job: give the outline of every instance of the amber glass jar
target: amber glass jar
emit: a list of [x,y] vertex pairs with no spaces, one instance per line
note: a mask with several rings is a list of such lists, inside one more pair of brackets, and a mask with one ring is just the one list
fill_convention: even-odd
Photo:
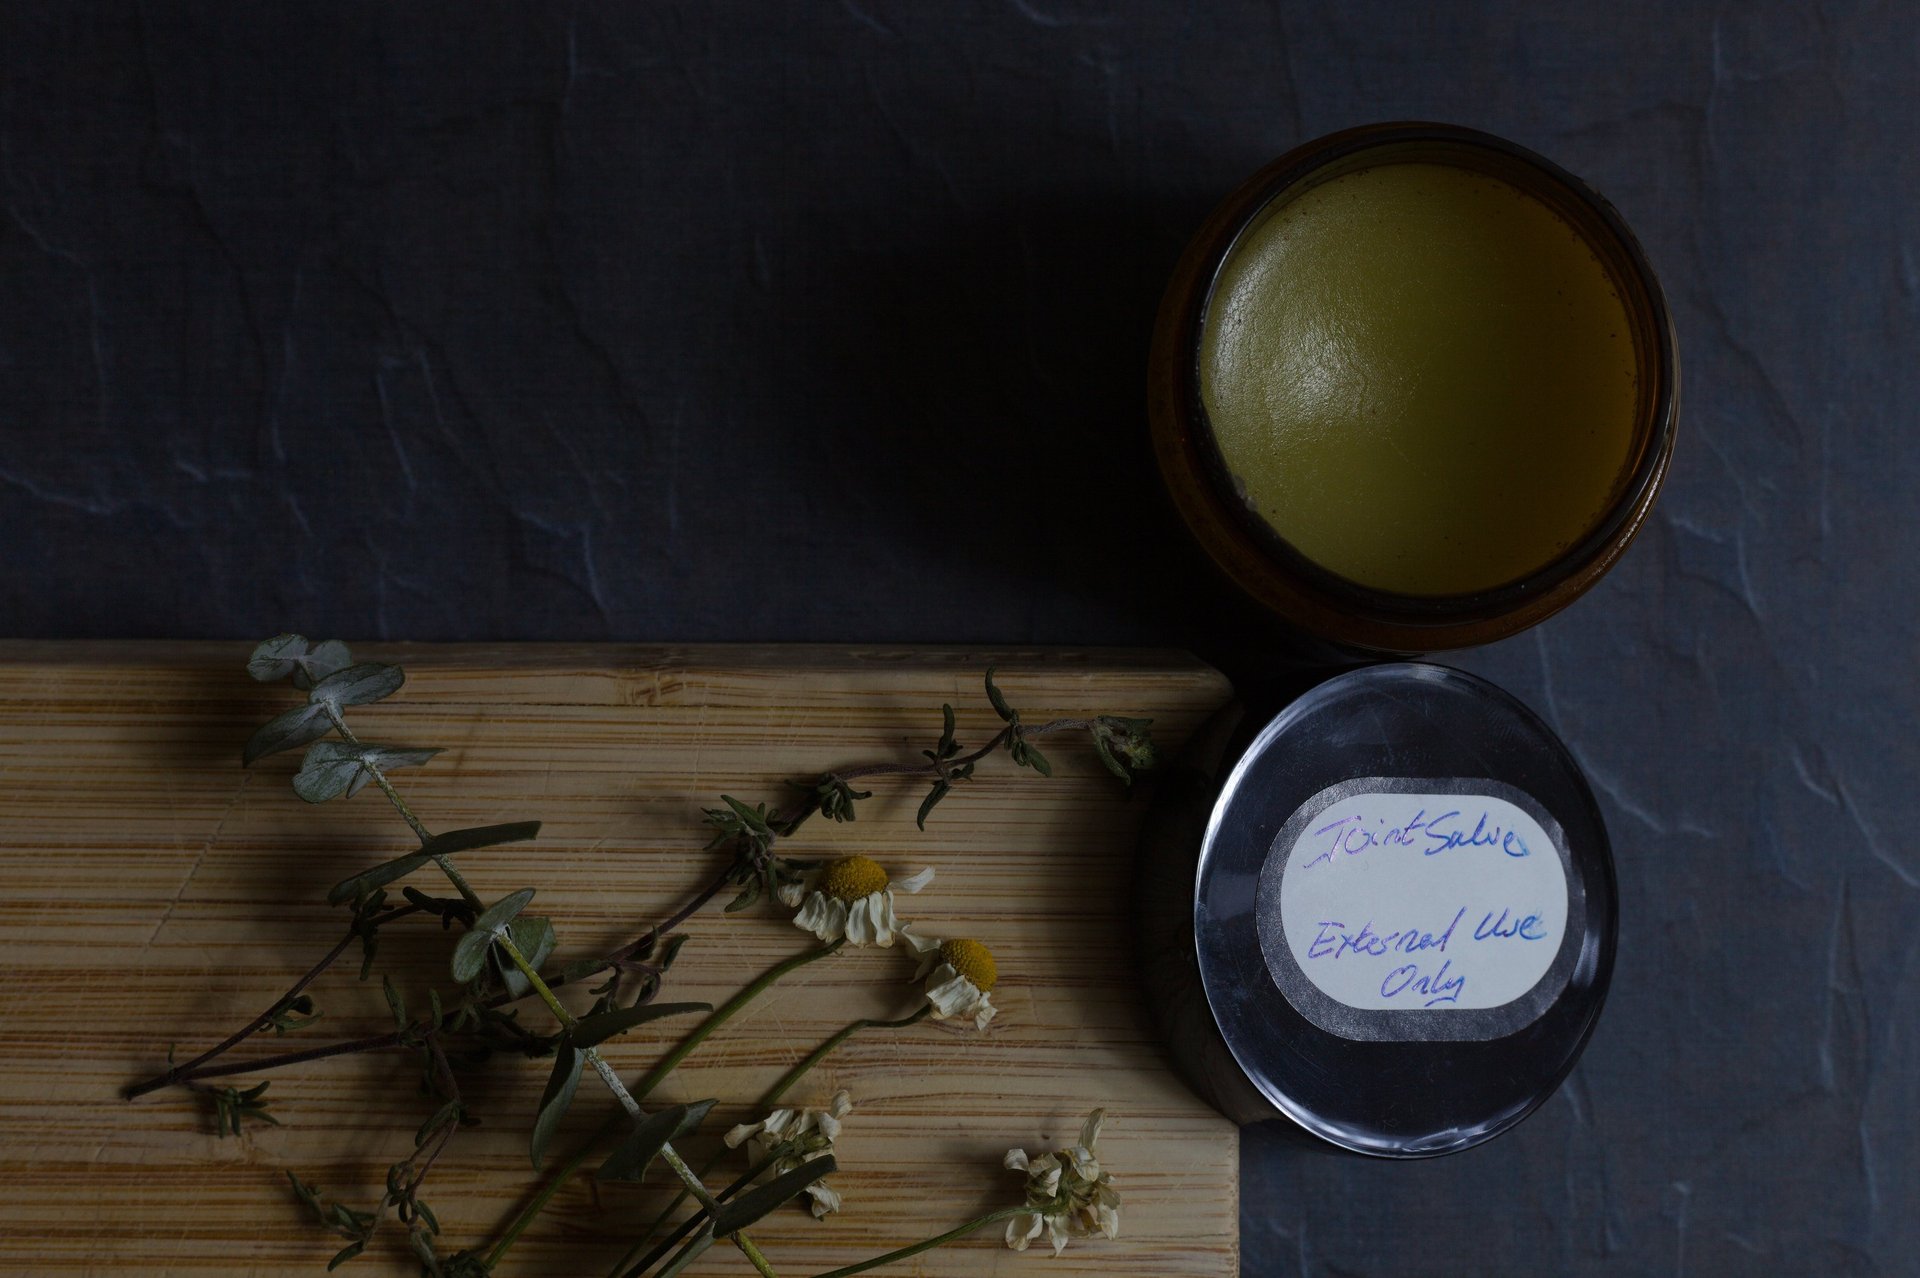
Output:
[[[1659,283],[1633,235],[1607,200],[1551,162],[1504,139],[1447,124],[1397,123],[1356,128],[1307,143],[1258,172],[1214,211],[1183,254],[1161,306],[1150,361],[1149,404],[1157,459],[1174,501],[1205,551],[1231,579],[1290,626],[1346,651],[1362,654],[1414,654],[1491,642],[1527,628],[1574,602],[1618,560],[1651,509],[1672,454],[1680,370],[1671,320]],[[1619,321],[1571,329],[1604,340],[1547,347],[1575,389],[1606,359],[1629,371],[1610,428],[1619,435],[1605,465],[1579,477],[1584,506],[1544,511],[1565,528],[1535,553],[1486,523],[1461,531],[1461,545],[1476,544],[1488,567],[1447,560],[1450,529],[1412,521],[1402,530],[1367,527],[1376,554],[1393,563],[1392,535],[1407,538],[1406,555],[1444,565],[1424,584],[1415,569],[1373,576],[1328,566],[1330,554],[1311,555],[1281,529],[1291,528],[1284,497],[1260,496],[1229,458],[1250,456],[1241,441],[1209,415],[1208,380],[1221,385],[1218,326],[1235,324],[1236,340],[1258,340],[1275,311],[1247,305],[1248,257],[1297,232],[1280,218],[1306,217],[1310,192],[1319,203],[1300,243],[1316,234],[1339,249],[1348,208],[1361,208],[1354,233],[1381,223],[1363,216],[1371,175],[1417,173],[1506,197],[1509,214],[1523,204],[1538,224],[1556,229],[1557,255],[1593,272]],[[1488,402],[1511,400],[1497,376],[1504,358],[1521,380],[1541,355],[1536,332],[1507,318],[1488,328],[1487,344],[1518,333],[1515,348],[1469,351],[1494,377]],[[1388,326],[1397,322],[1398,280],[1361,254],[1378,298],[1340,296],[1338,275],[1327,289],[1295,291],[1344,315],[1378,305]],[[1516,298],[1544,291],[1524,259],[1514,259],[1497,232],[1482,227],[1480,252],[1510,277]],[[1592,430],[1579,416],[1591,402],[1541,394],[1540,440],[1557,430]],[[1488,455],[1502,485],[1526,484],[1528,461],[1476,437],[1461,455]],[[1321,378],[1323,373],[1290,347],[1259,365],[1263,376]],[[1350,487],[1359,506],[1381,475],[1335,473],[1315,477],[1317,488]],[[1418,187],[1403,183],[1392,211],[1417,223],[1427,211]],[[1440,342],[1474,339],[1447,327],[1447,295],[1425,299]],[[1396,429],[1426,431],[1417,394],[1390,401],[1387,412],[1412,413]],[[1277,383],[1242,396],[1260,411],[1299,388]],[[1478,402],[1469,381],[1437,421],[1456,422]],[[1329,328],[1311,317],[1299,325],[1279,324],[1271,341]],[[1505,303],[1496,282],[1472,299],[1484,315]],[[1284,300],[1291,266],[1277,257],[1267,276]],[[1337,350],[1330,357],[1335,400],[1352,357]],[[1445,214],[1472,222],[1477,206],[1470,198]],[[1490,498],[1462,482],[1460,508]],[[1510,427],[1524,443],[1535,416],[1523,416]],[[1407,379],[1415,389],[1436,380],[1429,369]],[[1289,460],[1260,462],[1286,480]],[[1509,402],[1487,416],[1534,412]],[[1387,477],[1418,487],[1419,470]],[[1455,278],[1481,283],[1470,261]],[[1444,250],[1456,228],[1443,226],[1436,241]],[[1325,472],[1339,449],[1312,459]],[[1333,196],[1362,202],[1326,207]],[[1401,434],[1423,446],[1439,440]],[[1308,432],[1333,430],[1316,420]]]

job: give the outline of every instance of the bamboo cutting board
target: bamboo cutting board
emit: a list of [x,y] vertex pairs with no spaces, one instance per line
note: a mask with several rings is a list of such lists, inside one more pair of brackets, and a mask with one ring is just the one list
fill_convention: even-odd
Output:
[[[344,932],[344,913],[323,903],[330,883],[409,849],[409,835],[377,793],[310,808],[288,788],[297,753],[239,767],[240,743],[298,694],[245,677],[246,644],[3,644],[0,657],[0,1268],[12,1273],[318,1274],[338,1244],[309,1223],[284,1185],[283,1168],[356,1206],[369,1207],[427,1110],[411,1055],[349,1056],[267,1075],[280,1126],[216,1140],[208,1112],[178,1089],[122,1102],[119,1088],[162,1067],[169,1041],[188,1059],[261,1011]],[[855,1098],[839,1147],[844,1212],[824,1222],[784,1209],[752,1231],[784,1278],[814,1273],[920,1239],[1019,1198],[1021,1177],[999,1167],[1005,1149],[1071,1143],[1088,1108],[1109,1110],[1099,1152],[1124,1197],[1120,1240],[1077,1242],[1062,1257],[1006,1251],[995,1228],[881,1274],[1231,1275],[1237,1268],[1237,1134],[1171,1076],[1134,988],[1125,901],[1140,801],[1128,803],[1081,743],[1051,739],[1051,781],[993,758],[916,831],[921,782],[879,780],[854,825],[811,822],[787,849],[794,855],[869,854],[899,874],[934,865],[937,882],[899,907],[928,934],[978,936],[1000,957],[999,1016],[985,1035],[936,1023],[856,1035],[788,1099],[816,1105],[842,1086]],[[1120,651],[368,645],[355,656],[405,664],[409,681],[395,698],[352,714],[365,739],[448,750],[395,780],[436,830],[536,817],[546,823],[539,841],[466,853],[461,864],[488,900],[531,885],[559,931],[561,959],[603,952],[640,932],[718,869],[699,819],[720,794],[779,802],[782,779],[872,760],[914,761],[938,733],[940,702],[956,705],[962,742],[982,743],[998,726],[980,690],[986,664],[1028,721],[1096,713],[1152,717],[1161,746],[1172,747],[1230,695],[1220,675],[1180,654]],[[792,1062],[853,1017],[905,1015],[918,997],[904,954],[865,949],[801,968],[699,1049],[655,1099],[725,1098],[708,1127],[723,1132]],[[548,1062],[497,1057],[464,1084],[485,1124],[458,1135],[425,1190],[452,1248],[481,1243],[511,1215],[532,1183],[526,1139]],[[501,1267],[504,1274],[603,1274],[665,1199],[666,1179],[639,1186],[571,1183]],[[715,906],[695,918],[661,1000],[719,1001],[811,939],[764,908],[726,916]],[[315,986],[323,1020],[286,1038],[255,1036],[231,1060],[384,1031],[392,1022],[349,959]],[[414,998],[446,986],[447,936],[409,919],[388,929],[381,963]],[[632,1079],[692,1022],[664,1021],[615,1041],[609,1057]],[[570,1149],[613,1105],[589,1074],[556,1149]],[[412,1271],[393,1233],[342,1272],[371,1276]],[[732,1248],[714,1248],[696,1273],[752,1273]],[[717,1187],[741,1168],[729,1158],[708,1179]]]

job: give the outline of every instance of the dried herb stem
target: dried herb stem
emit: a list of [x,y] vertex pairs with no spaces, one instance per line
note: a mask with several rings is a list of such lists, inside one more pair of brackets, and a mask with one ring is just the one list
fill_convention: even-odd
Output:
[[[130,1100],[192,1078],[212,1077],[244,1072],[261,1067],[258,1063],[207,1069],[201,1067],[271,1024],[274,1016],[330,968],[362,932],[356,929],[350,931],[330,951],[259,1016],[218,1044],[185,1063],[171,1067],[161,1074],[124,1089],[123,1098]],[[409,904],[384,912],[370,921],[376,926],[419,911],[420,907]],[[310,1052],[292,1054],[278,1063],[285,1064],[320,1058]],[[367,1050],[363,1047],[352,1047],[348,1050]],[[330,1051],[321,1055],[341,1054]]]
[[[683,1189],[656,1218],[641,1237],[609,1272],[609,1278],[638,1278],[676,1246],[685,1240],[709,1214],[704,1207],[698,1210],[644,1256],[635,1258],[689,1196]],[[777,1153],[766,1156],[716,1195],[723,1204],[779,1161],[781,1155]],[[701,1170],[702,1176],[717,1164],[727,1150],[707,1161]]]
[[853,781],[872,776],[894,775],[937,776],[982,760],[1002,748],[1017,734],[1024,737],[1035,737],[1068,730],[1086,730],[1092,727],[1094,720],[1085,718],[1062,718],[1031,726],[1010,724],[1002,729],[984,746],[970,753],[950,759],[922,764],[876,764],[835,771],[828,775],[844,781]]
[[951,1230],[909,1246],[813,1276],[813,1278],[844,1278],[880,1267],[938,1247],[972,1233],[990,1224],[1026,1213],[1031,1209],[1023,1205],[1000,1209],[977,1218]]
[[761,1108],[770,1109],[817,1064],[854,1034],[864,1029],[875,1028],[904,1028],[918,1023],[928,1017],[933,1009],[931,1003],[926,1003],[908,1017],[891,1020],[867,1018],[854,1021],[832,1035],[799,1062],[770,1089],[761,1102]]
[[[433,837],[391,784],[381,769],[363,760],[362,765],[396,810],[410,826],[424,847]],[[357,747],[364,744],[351,730],[336,703],[329,701],[323,703],[326,714],[335,729],[345,741]],[[445,869],[470,904],[477,904],[477,898],[473,898],[461,879],[447,865],[444,858],[435,859]]]
[[[840,950],[845,941],[836,941],[784,959],[767,970],[727,1002],[713,1011],[628,1091],[637,1100],[643,1100],[710,1035],[783,976]],[[511,1222],[488,1256],[487,1265],[496,1267],[511,1246],[560,1190],[588,1161],[604,1141],[618,1132],[626,1120],[625,1114],[615,1114],[565,1162],[552,1173],[536,1194]]]

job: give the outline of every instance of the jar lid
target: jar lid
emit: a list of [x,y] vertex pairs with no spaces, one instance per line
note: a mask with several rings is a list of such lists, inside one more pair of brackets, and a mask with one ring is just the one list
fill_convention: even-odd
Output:
[[1272,1111],[1342,1148],[1391,1158],[1456,1152],[1506,1130],[1543,1102],[1574,1064],[1600,1013],[1614,958],[1617,898],[1607,834],[1592,793],[1568,751],[1541,720],[1508,694],[1478,677],[1433,664],[1398,663],[1353,670],[1318,685],[1271,718],[1230,765],[1198,849],[1192,928],[1200,987],[1232,1062]]

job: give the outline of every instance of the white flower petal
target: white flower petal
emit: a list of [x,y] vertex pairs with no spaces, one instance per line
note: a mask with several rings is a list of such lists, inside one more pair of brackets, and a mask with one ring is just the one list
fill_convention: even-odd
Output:
[[831,1142],[837,1139],[841,1129],[841,1124],[838,1118],[827,1112],[820,1112],[813,1117],[819,1131]]
[[1007,1246],[1011,1249],[1019,1251],[1026,1250],[1031,1240],[1039,1235],[1044,1225],[1042,1217],[1036,1214],[1021,1214],[1009,1219],[1006,1235]]
[[1096,1109],[1088,1115],[1082,1129],[1080,1144],[1091,1152],[1095,1147],[1104,1121],[1104,1109]]
[[1119,1233],[1119,1221],[1117,1208],[1100,1203],[1096,1208],[1099,1231],[1103,1237],[1110,1240],[1116,1238]]
[[819,891],[808,895],[793,920],[796,926],[813,934],[824,943],[840,939],[847,934],[848,905]]
[[1053,1254],[1057,1257],[1066,1247],[1069,1235],[1066,1225],[1068,1220],[1063,1216],[1047,1216],[1045,1222],[1049,1238],[1053,1247]]
[[850,1093],[846,1088],[836,1092],[831,1099],[826,1112],[836,1118],[844,1117],[852,1108]]
[[1023,1148],[1013,1148],[1008,1150],[1003,1161],[1003,1167],[1011,1170],[1026,1171],[1029,1165],[1028,1157]]
[[917,893],[922,890],[934,880],[935,872],[932,867],[927,867],[917,873],[902,879],[893,880],[890,887],[911,894]]
[[739,1147],[742,1143],[764,1131],[764,1123],[744,1123],[735,1126],[727,1132],[723,1139],[726,1146],[731,1149]]
[[1090,1182],[1097,1180],[1099,1175],[1098,1161],[1082,1146],[1075,1145],[1064,1152],[1074,1173],[1078,1178]]
[[799,907],[808,894],[814,875],[809,874],[800,881],[781,883],[777,889],[777,894],[782,903],[791,908]]
[[870,902],[873,898],[869,896],[852,902],[847,908],[845,935],[850,943],[857,946],[873,944],[875,937]]
[[813,1200],[811,1207],[812,1213],[816,1219],[822,1219],[827,1215],[841,1209],[842,1197],[822,1180],[813,1182],[806,1187],[806,1191]]

